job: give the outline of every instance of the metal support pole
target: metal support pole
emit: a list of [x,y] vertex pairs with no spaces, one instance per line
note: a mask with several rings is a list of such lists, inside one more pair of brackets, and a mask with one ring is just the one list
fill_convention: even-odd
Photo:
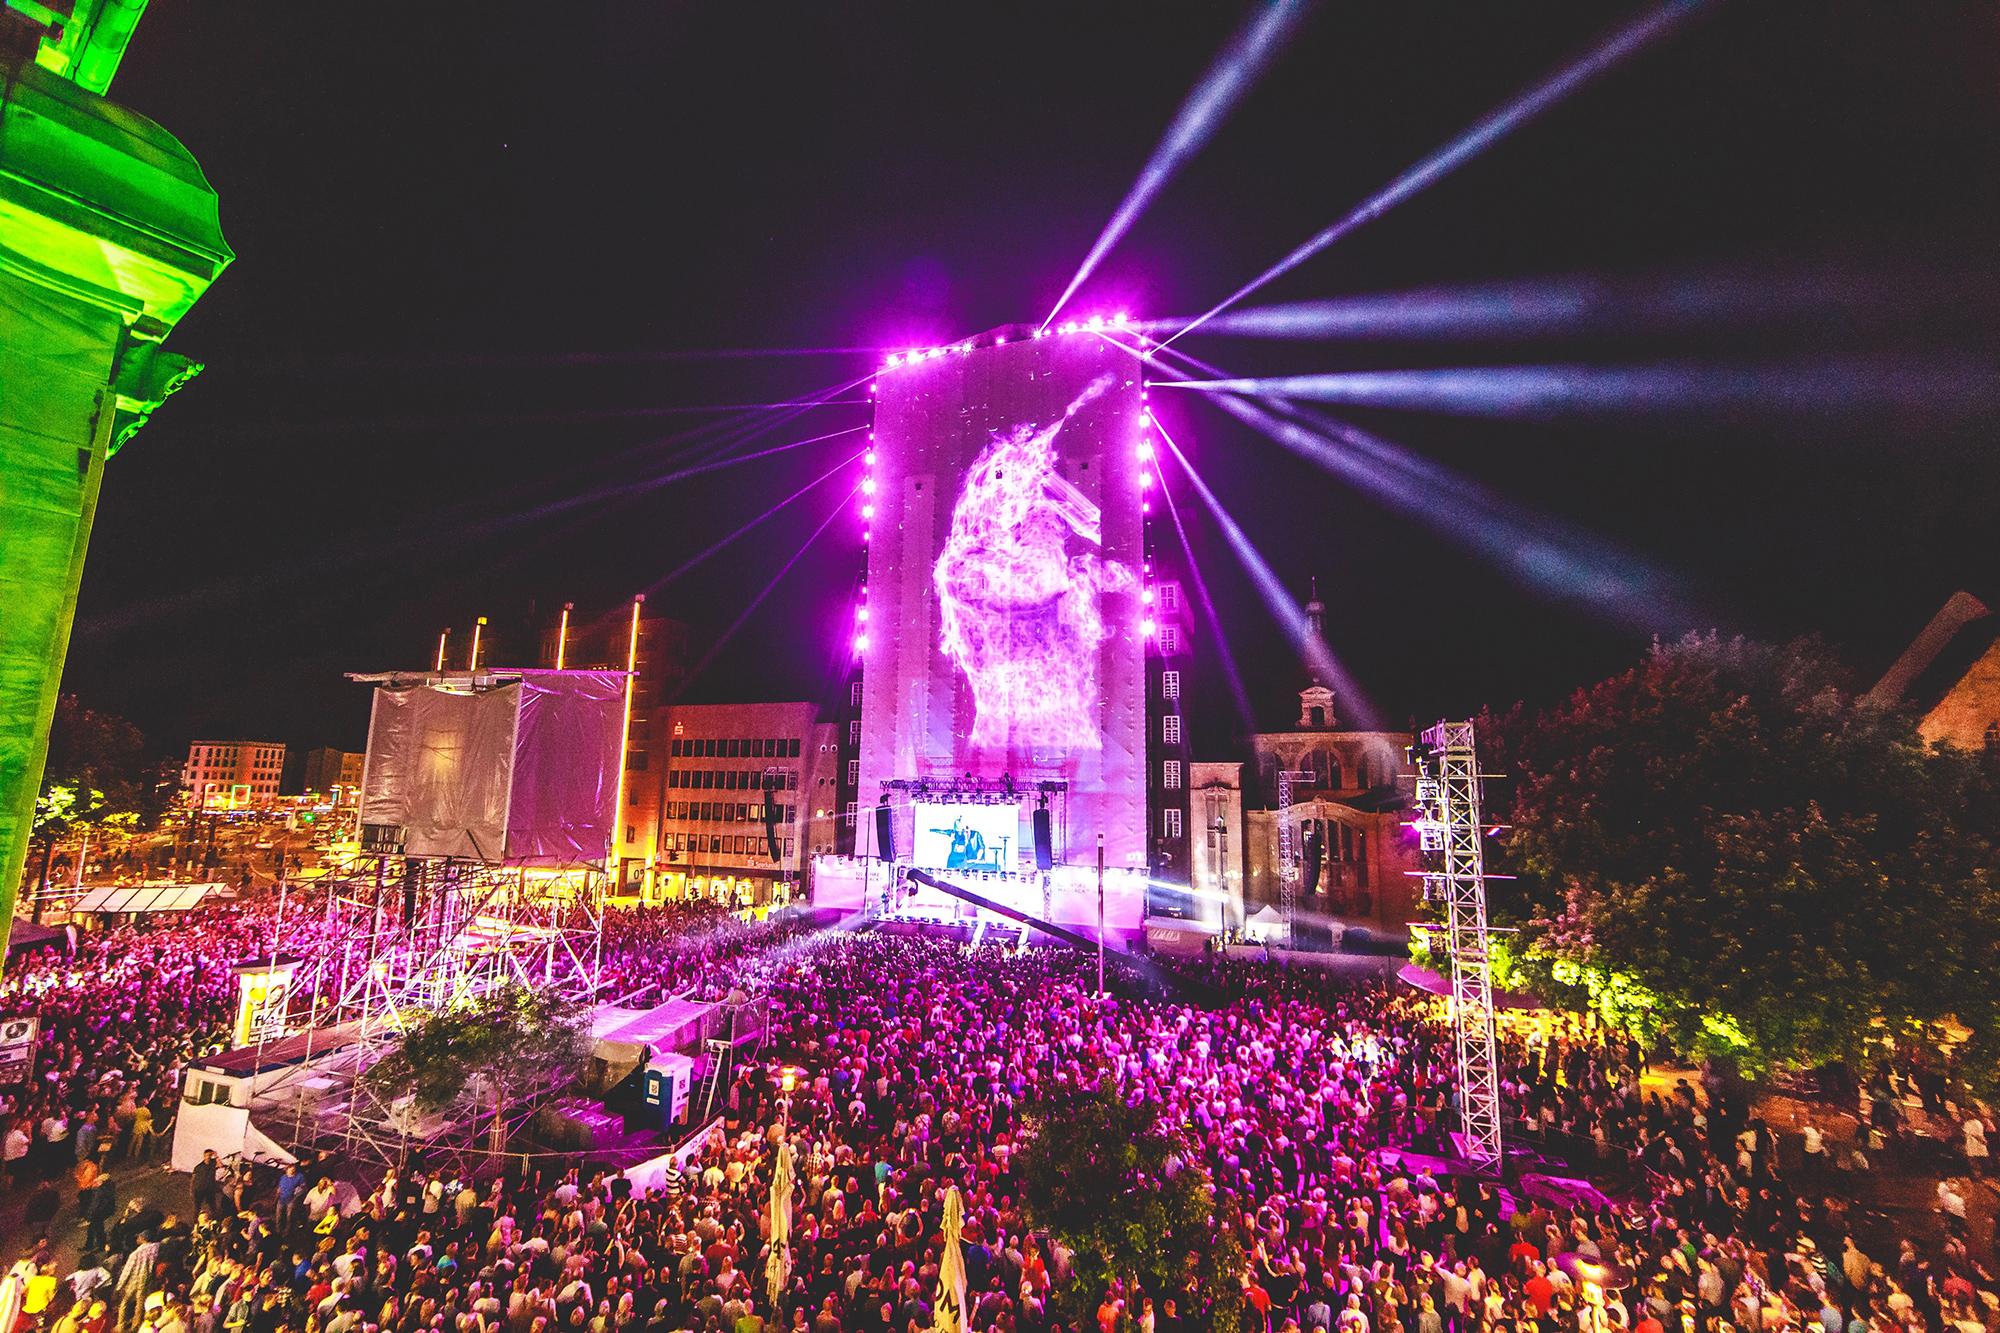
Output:
[[1105,845],[1103,832],[1098,832],[1096,842],[1097,914],[1097,992],[1100,998],[1105,994],[1104,971],[1105,967],[1105,886],[1104,882],[1105,866]]

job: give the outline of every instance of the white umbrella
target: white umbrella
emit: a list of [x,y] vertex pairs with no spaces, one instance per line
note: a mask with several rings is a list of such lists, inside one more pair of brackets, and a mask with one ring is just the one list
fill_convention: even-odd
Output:
[[961,1241],[963,1222],[963,1201],[958,1187],[947,1188],[944,1201],[943,1231],[944,1247],[940,1266],[932,1327],[933,1333],[963,1333],[967,1325],[966,1298],[966,1275]]
[[789,1280],[791,1265],[789,1252],[790,1218],[794,1185],[793,1150],[788,1140],[779,1145],[770,1198],[770,1231],[769,1250],[766,1268],[770,1301],[775,1316]]

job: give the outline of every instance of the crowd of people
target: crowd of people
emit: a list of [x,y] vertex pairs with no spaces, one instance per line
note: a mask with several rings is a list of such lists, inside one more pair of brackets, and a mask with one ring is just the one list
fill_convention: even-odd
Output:
[[[1841,1173],[1795,1162],[1740,1099],[1688,1086],[1642,1088],[1643,1051],[1625,1039],[1571,1027],[1503,1043],[1503,1092],[1511,1130],[1560,1147],[1571,1164],[1504,1184],[1450,1174],[1457,1063],[1436,1001],[1418,992],[1250,959],[1210,960],[1187,991],[1119,974],[1109,995],[1095,993],[1095,959],[1056,949],[1009,950],[877,935],[791,936],[686,910],[620,914],[605,932],[612,989],[657,981],[663,994],[749,983],[768,997],[765,1049],[722,1090],[719,1121],[670,1161],[598,1160],[540,1152],[425,1162],[358,1178],[354,1162],[306,1161],[269,1180],[214,1160],[197,1167],[189,1206],[69,1204],[67,1186],[109,1191],[102,1169],[143,1155],[169,1115],[179,1068],[223,1037],[232,1006],[228,962],[259,951],[259,920],[219,918],[85,945],[7,975],[8,1002],[40,1012],[53,1042],[31,1088],[10,1098],[9,1169],[47,1204],[11,1243],[21,1258],[0,1282],[0,1333],[13,1329],[502,1333],[566,1329],[770,1333],[920,1333],[938,1323],[946,1195],[962,1199],[963,1329],[983,1333],[1152,1333],[1515,1333],[1954,1332],[2000,1329],[1990,1243],[1957,1214],[1883,1233],[1841,1197]],[[1045,1097],[1095,1089],[1150,1107],[1214,1190],[1210,1243],[1234,1240],[1245,1260],[1226,1288],[1072,1290],[1075,1255],[1030,1212],[1023,1165]],[[780,1264],[773,1261],[772,1178],[783,1156],[794,1173]]]

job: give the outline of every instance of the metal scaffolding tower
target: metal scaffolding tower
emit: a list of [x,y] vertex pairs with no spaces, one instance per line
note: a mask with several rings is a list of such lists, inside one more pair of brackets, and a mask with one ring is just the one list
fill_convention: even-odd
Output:
[[1292,810],[1295,785],[1312,783],[1315,779],[1313,772],[1300,770],[1280,770],[1277,777],[1279,852],[1280,908],[1288,945],[1295,944],[1295,921],[1302,859]]
[[1440,722],[1423,733],[1417,752],[1416,825],[1425,851],[1434,854],[1433,869],[1426,874],[1426,897],[1444,904],[1450,965],[1451,1011],[1458,1067],[1463,1155],[1481,1172],[1498,1174],[1503,1159],[1481,816],[1481,780],[1476,757],[1472,722]]
[[[418,1147],[440,1159],[481,1154],[479,1118],[492,1108],[477,1097],[441,1116],[419,1117],[396,1090],[377,1087],[365,1074],[421,1016],[512,984],[589,1003],[599,997],[606,879],[595,865],[552,872],[502,864],[365,854],[302,901],[279,934],[279,951],[310,960],[300,989],[314,998],[302,1063],[314,1076],[294,1090],[288,1107],[292,1145],[336,1150],[345,1158],[399,1165]],[[520,1097],[509,1108],[510,1129],[532,1117],[541,1100]]]

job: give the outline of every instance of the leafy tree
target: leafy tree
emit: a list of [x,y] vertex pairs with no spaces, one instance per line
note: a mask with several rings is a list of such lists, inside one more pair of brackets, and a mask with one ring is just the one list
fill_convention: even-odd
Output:
[[1073,1323],[1088,1324],[1101,1297],[1114,1280],[1136,1281],[1155,1298],[1173,1297],[1189,1312],[1206,1311],[1214,1333],[1235,1333],[1242,1312],[1241,1277],[1246,1263],[1241,1243],[1226,1224],[1216,1224],[1214,1191],[1209,1176],[1186,1145],[1159,1122],[1157,1105],[1145,1099],[1130,1105],[1109,1085],[1094,1091],[1056,1094],[1027,1108],[1032,1135],[1017,1160],[1028,1217],[1075,1253],[1070,1280],[1054,1292],[1057,1310]]
[[37,911],[46,890],[54,847],[80,829],[117,829],[127,831],[155,826],[171,798],[172,780],[168,768],[148,753],[142,733],[126,719],[85,707],[74,695],[59,697],[52,725],[42,790],[37,800],[31,834],[41,850]]
[[422,1017],[408,1028],[397,1048],[374,1065],[366,1076],[379,1092],[392,1098],[408,1094],[425,1112],[437,1112],[468,1101],[474,1114],[487,1108],[491,1111],[490,1145],[496,1153],[506,1147],[506,1111],[513,1102],[560,1085],[572,1078],[587,1052],[589,1029],[586,1007],[570,998],[511,984]]
[[1499,882],[1501,912],[1529,922],[1529,953],[1554,981],[1578,986],[1606,1016],[1662,1032],[1684,1051],[1734,1058],[1750,1068],[1857,1060],[1872,1039],[1913,1035],[1949,1018],[1972,1029],[1970,1073],[1991,1078],[2000,989],[1989,961],[2000,954],[2000,768],[1993,757],[1925,747],[1908,717],[1857,701],[1824,650],[1810,641],[1777,646],[1705,635],[1658,647],[1640,664],[1536,715],[1520,711],[1481,720],[1482,766],[1510,774],[1494,813],[1513,827],[1497,856],[1520,880]]

